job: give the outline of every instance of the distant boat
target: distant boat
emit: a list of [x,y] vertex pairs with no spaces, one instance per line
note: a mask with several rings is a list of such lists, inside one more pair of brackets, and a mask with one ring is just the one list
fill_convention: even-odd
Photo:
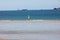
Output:
[[27,9],[22,9],[22,11],[27,11]]
[[17,11],[20,11],[18,8]]

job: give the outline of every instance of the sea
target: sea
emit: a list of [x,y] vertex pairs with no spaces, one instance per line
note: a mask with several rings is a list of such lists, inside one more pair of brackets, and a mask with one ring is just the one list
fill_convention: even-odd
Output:
[[12,10],[8,11],[0,11],[0,20],[29,20],[27,19],[34,20],[60,20],[60,10]]

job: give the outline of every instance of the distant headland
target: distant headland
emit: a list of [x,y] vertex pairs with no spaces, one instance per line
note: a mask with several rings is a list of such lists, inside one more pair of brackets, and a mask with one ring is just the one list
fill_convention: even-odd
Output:
[[55,10],[60,10],[60,7],[56,8],[53,9]]

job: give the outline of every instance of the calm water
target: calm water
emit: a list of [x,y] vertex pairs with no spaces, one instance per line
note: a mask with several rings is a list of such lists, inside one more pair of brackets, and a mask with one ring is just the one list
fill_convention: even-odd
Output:
[[44,19],[49,20],[53,19],[54,20],[60,20],[60,10],[26,10],[24,11],[20,10],[12,11],[14,10],[10,11],[0,11],[0,20],[27,20],[29,15],[30,19],[36,19],[34,20],[40,19]]

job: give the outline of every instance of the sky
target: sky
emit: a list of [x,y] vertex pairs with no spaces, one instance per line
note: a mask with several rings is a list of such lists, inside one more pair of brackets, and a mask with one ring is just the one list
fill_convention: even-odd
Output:
[[32,10],[37,9],[51,9],[56,7],[60,7],[60,0],[0,0],[0,10],[15,10],[20,9],[18,10],[25,9],[34,9]]

